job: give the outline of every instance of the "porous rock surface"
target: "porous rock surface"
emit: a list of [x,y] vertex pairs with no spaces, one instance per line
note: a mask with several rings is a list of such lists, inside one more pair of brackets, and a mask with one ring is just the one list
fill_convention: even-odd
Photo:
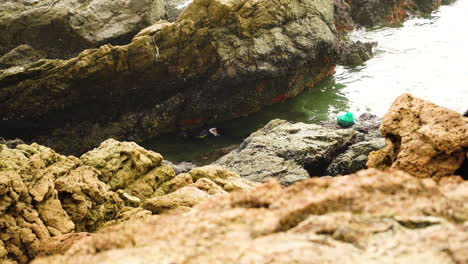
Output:
[[401,171],[393,170],[384,172],[371,169],[352,175],[327,179],[317,178],[300,182],[283,189],[274,179],[252,190],[236,192],[202,202],[186,213],[160,215],[140,221],[112,226],[75,242],[64,254],[34,260],[32,264],[121,263],[178,263],[312,263],[372,263],[400,263],[407,264],[430,263],[453,264],[468,263],[468,208],[466,202],[468,198],[468,183],[457,177],[449,177],[438,183],[431,179],[415,178]]
[[183,211],[203,200],[215,195],[224,194],[235,190],[250,189],[257,185],[243,179],[238,175],[218,166],[207,166],[193,169],[188,173],[176,175],[170,166],[163,164],[161,155],[144,149],[132,142],[121,142],[109,139],[93,150],[86,153],[79,159],[72,156],[67,157],[56,153],[52,149],[36,144],[29,145],[21,144],[14,149],[0,143],[0,263],[27,263],[39,253],[44,255],[65,252],[75,241],[87,236],[87,233],[73,233],[85,231],[91,232],[105,226],[147,218],[154,213],[161,213],[171,210]]
[[30,145],[20,145],[15,149],[10,149],[0,144],[0,260],[13,260],[19,263],[26,263],[37,254],[41,240],[54,236],[82,230],[91,231],[104,222],[113,218],[123,204],[121,199],[114,193],[109,190],[108,186],[98,179],[99,171],[82,164],[80,160],[74,157],[67,157],[57,154],[53,150],[36,144]]
[[221,166],[213,165],[209,165],[193,169],[189,172],[180,174],[160,187],[155,193],[153,198],[147,200],[142,204],[142,208],[146,209],[154,213],[163,213],[167,211],[176,209],[179,211],[187,209],[214,195],[222,195],[232,191],[251,189],[258,185],[242,178],[237,174],[227,170]]
[[93,48],[105,43],[117,43],[129,41],[133,35],[143,28],[150,25],[158,20],[165,14],[164,1],[160,0],[62,0],[58,1],[50,0],[3,0],[0,4],[0,53],[1,56],[19,45],[27,44],[45,53],[47,58],[69,58],[87,48]]
[[86,50],[70,60],[42,60],[19,68],[15,67],[0,71],[0,135],[26,138],[52,147],[57,151],[69,153],[80,153],[97,145],[108,138],[124,139],[137,142],[188,126],[200,126],[206,123],[231,119],[257,111],[266,105],[281,102],[300,93],[306,87],[312,87],[319,81],[333,73],[336,60],[336,39],[334,34],[333,3],[327,0],[259,0],[195,0],[183,12],[175,23],[161,22],[140,31],[129,45],[121,46],[104,45],[97,49]]
[[170,180],[175,177],[174,170],[169,166],[162,163],[163,158],[160,154],[145,149],[132,142],[120,142],[113,139],[109,139],[101,143],[99,147],[92,150],[82,155],[80,158],[84,164],[95,168],[101,172],[99,179],[109,185],[110,189],[114,191],[121,190],[142,200],[152,196],[154,192],[161,184]]
[[370,120],[365,120],[366,114],[362,118],[358,118],[357,123],[353,128],[343,129],[336,125],[336,121],[327,122],[322,125],[299,123],[293,123],[283,120],[272,120],[262,129],[252,134],[243,142],[239,148],[220,158],[215,163],[237,173],[242,177],[257,182],[263,182],[272,177],[277,178],[281,184],[286,185],[315,176],[346,174],[352,173],[365,168],[368,153],[384,147],[384,141],[377,129],[379,123],[378,118],[374,116]]
[[468,119],[456,112],[415,97],[409,94],[403,94],[396,99],[382,120],[380,131],[386,138],[386,147],[369,155],[368,166],[381,169],[390,167],[403,170],[416,177],[433,177],[437,178],[454,174],[456,170],[460,168],[467,154],[468,144]]

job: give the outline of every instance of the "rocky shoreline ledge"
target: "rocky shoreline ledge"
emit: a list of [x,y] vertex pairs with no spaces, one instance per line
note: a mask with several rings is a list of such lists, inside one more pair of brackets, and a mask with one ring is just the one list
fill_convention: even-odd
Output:
[[159,0],[80,1],[70,0],[55,1],[9,0],[0,4],[0,48],[0,65],[4,65],[0,72],[0,136],[7,138],[19,137],[28,142],[36,142],[53,148],[62,153],[80,155],[110,137],[139,143],[168,132],[236,118],[256,112],[265,106],[282,102],[317,84],[321,80],[332,74],[336,64],[358,64],[372,56],[372,43],[351,43],[345,33],[360,26],[370,27],[399,24],[411,16],[428,14],[440,6],[439,0],[346,1],[314,0],[299,1],[271,0],[195,0],[185,8],[175,21],[170,22],[158,19],[176,16],[168,13],[172,3]]
[[352,128],[343,129],[330,122],[316,125],[274,120],[247,138],[244,143],[210,165],[197,167],[192,164],[172,164],[156,152],[142,148],[137,143],[177,129],[191,128],[247,115],[269,105],[285,101],[333,74],[336,64],[353,65],[370,59],[374,43],[350,42],[347,32],[360,27],[398,26],[409,17],[427,15],[449,0],[196,0],[192,2],[177,0],[6,0],[0,3],[0,210],[0,264],[145,263],[351,263],[431,263],[468,264],[468,117],[407,94],[399,96],[382,119],[364,114]]
[[[373,167],[346,176],[309,178],[317,175],[305,174],[290,181],[301,166],[321,165],[328,154],[323,150],[335,144],[348,146],[341,151],[344,155],[356,145],[366,141],[366,132],[371,134],[376,124],[363,122],[354,129],[331,130],[330,125],[321,127],[275,120],[253,135],[240,147],[211,165],[196,168],[178,169],[179,174],[157,153],[145,149],[132,142],[121,142],[110,139],[80,157],[64,156],[37,144],[19,144],[14,149],[0,144],[0,260],[4,263],[84,263],[309,263],[311,259],[318,262],[351,263],[422,263],[429,260],[436,263],[466,263],[468,259],[468,175],[456,174],[467,167],[466,159],[468,147],[468,118],[455,112],[404,93],[397,99],[382,120],[380,131],[386,140],[386,145],[370,154],[366,166]],[[364,153],[348,156],[349,160],[362,164]],[[341,163],[343,168],[353,171],[357,168],[351,163]],[[282,174],[270,173],[280,165],[286,168]],[[270,134],[269,145],[261,145],[262,138]],[[280,157],[284,160],[280,164],[270,161]],[[291,186],[282,189],[280,183]]]

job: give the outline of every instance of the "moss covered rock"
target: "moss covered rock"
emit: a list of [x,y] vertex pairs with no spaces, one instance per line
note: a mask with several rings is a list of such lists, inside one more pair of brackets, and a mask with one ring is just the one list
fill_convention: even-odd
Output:
[[260,0],[196,0],[185,9],[175,23],[162,22],[145,29],[126,46],[105,45],[97,49],[86,50],[70,60],[43,60],[26,66],[22,69],[0,71],[0,113],[3,117],[2,126],[4,134],[24,136],[49,145],[59,151],[82,152],[111,137],[139,142],[145,139],[184,127],[231,119],[257,111],[266,105],[281,102],[297,94],[333,73],[336,58],[336,44],[332,2],[325,0]]

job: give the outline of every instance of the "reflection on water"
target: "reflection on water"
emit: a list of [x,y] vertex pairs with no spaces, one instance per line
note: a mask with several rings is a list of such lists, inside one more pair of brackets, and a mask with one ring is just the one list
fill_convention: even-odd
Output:
[[314,123],[324,120],[341,111],[350,110],[356,113],[371,112],[380,116],[384,114],[395,98],[405,92],[409,92],[416,96],[426,99],[443,106],[462,112],[468,108],[468,68],[464,65],[468,60],[468,37],[464,28],[468,23],[468,0],[458,0],[455,4],[443,7],[429,19],[414,19],[407,21],[403,27],[378,29],[369,31],[363,30],[356,31],[352,36],[355,40],[378,41],[375,57],[362,65],[352,68],[338,67],[335,75],[317,86],[286,102],[265,108],[260,112],[248,117],[215,125],[223,136],[184,140],[174,135],[168,135],[162,138],[148,142],[144,146],[161,153],[167,159],[177,162],[194,159],[201,164],[211,161],[208,153],[227,146],[239,143],[251,133],[257,130],[273,119],[280,118],[295,121]]

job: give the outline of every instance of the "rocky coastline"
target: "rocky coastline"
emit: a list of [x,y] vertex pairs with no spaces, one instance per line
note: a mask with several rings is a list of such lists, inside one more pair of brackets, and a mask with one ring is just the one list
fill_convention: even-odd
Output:
[[317,124],[294,123],[276,118],[248,137],[242,144],[209,165],[199,167],[189,163],[173,164],[158,153],[138,145],[141,141],[181,128],[190,128],[243,116],[295,96],[333,73],[336,65],[356,65],[370,58],[375,43],[350,42],[347,33],[359,27],[397,26],[410,16],[424,16],[450,1],[430,0],[197,0],[191,1],[133,0],[64,0],[60,1],[6,0],[0,4],[0,27],[5,33],[0,36],[0,264],[159,263],[354,263],[456,264],[468,263],[468,117],[409,94],[400,95],[382,118],[369,114],[360,115],[352,127],[340,128],[334,120]]
[[[167,16],[164,3],[159,0],[146,0],[147,5],[128,0],[112,1],[85,1],[63,0],[56,4],[51,1],[25,1],[7,1],[1,4],[0,25],[4,33],[0,39],[0,65],[7,68],[0,69],[0,136],[7,138],[18,137],[28,142],[36,142],[53,148],[63,153],[80,155],[110,137],[139,143],[167,132],[233,119],[253,113],[268,105],[282,102],[317,84],[321,80],[332,74],[337,63],[358,64],[372,56],[372,43],[351,43],[342,28],[371,27],[400,23],[410,16],[427,14],[439,6],[441,1],[400,0],[388,1],[296,1],[275,0],[275,4],[265,1],[241,0],[196,0],[185,8],[174,22],[158,20]],[[25,30],[21,25],[35,20],[39,21]],[[386,17],[396,17],[395,21],[384,24]],[[101,11],[106,15],[97,18]],[[103,12],[114,9],[118,12]]]
[[[404,93],[397,99],[384,117],[378,131],[379,119],[366,115],[351,129],[332,128],[333,124],[311,125],[274,120],[246,140],[242,146],[210,165],[194,168],[184,164],[178,166],[164,161],[160,154],[145,149],[132,142],[121,142],[111,139],[79,157],[61,155],[49,148],[36,144],[0,145],[0,260],[4,263],[122,263],[155,261],[159,263],[248,263],[253,260],[259,263],[307,263],[308,259],[346,263],[351,255],[353,263],[381,263],[385,261],[403,263],[409,259],[421,264],[426,259],[435,259],[439,263],[465,263],[468,259],[468,206],[468,175],[458,173],[466,170],[466,159],[468,147],[468,118],[450,110]],[[347,171],[349,175],[333,177],[317,177],[307,168],[322,166],[328,171],[338,170]],[[397,148],[395,140],[397,136],[402,137]],[[378,147],[371,146],[376,140]]]

